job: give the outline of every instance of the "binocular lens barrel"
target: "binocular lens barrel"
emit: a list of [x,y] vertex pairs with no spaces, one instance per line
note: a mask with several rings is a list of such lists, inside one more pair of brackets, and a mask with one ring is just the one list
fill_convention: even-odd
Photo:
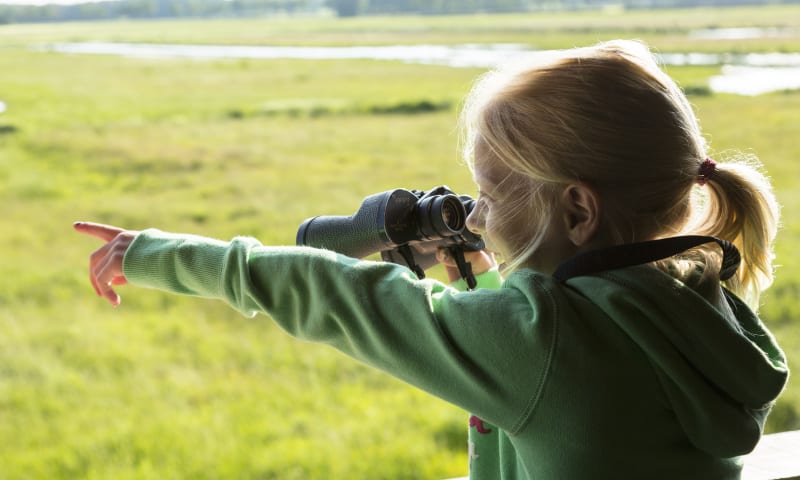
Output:
[[[390,252],[403,246],[411,245],[419,255],[434,258],[436,249],[449,245],[478,243],[481,239],[465,229],[467,216],[475,202],[468,196],[458,196],[446,187],[442,186],[427,192],[396,189],[367,196],[356,212],[349,216],[318,216],[305,220],[297,231],[296,244],[329,249],[356,258],[362,258],[377,252]],[[417,259],[418,264],[423,260]]]
[[454,195],[447,194],[425,198],[419,202],[417,210],[417,216],[420,232],[424,237],[435,239],[457,235],[461,233],[465,227],[466,213],[463,205],[460,199]]

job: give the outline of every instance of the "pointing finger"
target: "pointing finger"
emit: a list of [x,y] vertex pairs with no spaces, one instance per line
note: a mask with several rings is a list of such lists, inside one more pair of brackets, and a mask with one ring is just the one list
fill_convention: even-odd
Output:
[[72,225],[77,232],[98,238],[107,242],[112,240],[120,233],[124,231],[123,229],[109,225],[102,224],[91,222],[76,222]]

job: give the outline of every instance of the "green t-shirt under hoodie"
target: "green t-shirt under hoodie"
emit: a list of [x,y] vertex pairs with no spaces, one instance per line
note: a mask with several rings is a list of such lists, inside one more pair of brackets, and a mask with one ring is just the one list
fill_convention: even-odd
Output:
[[[131,284],[223,300],[245,315],[265,312],[294,337],[327,344],[470,412],[470,479],[491,480],[528,479],[737,479],[741,473],[741,456],[751,451],[759,439],[768,412],[788,379],[785,357],[772,336],[746,305],[725,290],[712,302],[658,269],[644,265],[561,281],[527,269],[513,273],[500,286],[463,292],[433,280],[418,280],[410,270],[395,264],[355,260],[329,251],[300,247],[265,247],[253,238],[240,237],[228,242],[148,230],[139,234],[126,253],[123,271]],[[490,274],[479,281],[493,283]]]

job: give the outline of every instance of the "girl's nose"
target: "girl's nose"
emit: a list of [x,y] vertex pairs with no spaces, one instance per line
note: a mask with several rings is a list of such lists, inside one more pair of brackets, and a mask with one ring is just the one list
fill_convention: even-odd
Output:
[[483,209],[480,202],[476,202],[475,206],[466,219],[466,228],[470,231],[476,234],[481,235],[484,229]]

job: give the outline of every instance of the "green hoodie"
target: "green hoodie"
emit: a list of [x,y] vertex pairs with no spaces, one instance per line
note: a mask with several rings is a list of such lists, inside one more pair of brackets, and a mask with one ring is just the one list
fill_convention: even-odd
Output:
[[742,465],[740,456],[751,451],[758,441],[767,415],[789,376],[784,357],[771,334],[748,307],[728,292],[717,292],[710,301],[677,280],[650,266],[637,266],[561,282],[528,269],[513,273],[499,288],[462,292],[433,280],[418,280],[410,270],[391,263],[359,261],[328,251],[301,247],[265,247],[252,238],[236,238],[231,243],[149,230],[139,234],[124,257],[124,274],[132,284],[226,301],[245,315],[264,312],[295,337],[329,344],[351,356],[470,411],[470,479],[609,479],[614,478],[739,479]]

